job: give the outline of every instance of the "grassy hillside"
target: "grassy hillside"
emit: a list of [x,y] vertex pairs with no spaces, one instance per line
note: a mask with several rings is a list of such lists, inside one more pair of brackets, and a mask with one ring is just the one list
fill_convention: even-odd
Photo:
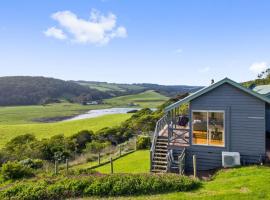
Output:
[[117,96],[127,95],[140,93],[141,92],[149,90],[153,90],[158,92],[166,96],[173,97],[178,95],[179,94],[189,93],[194,92],[201,88],[200,86],[175,85],[162,85],[145,83],[135,84],[126,84],[110,83],[104,82],[84,81],[76,81],[76,83],[78,83],[82,85],[90,87],[92,89],[96,89],[103,92],[107,92],[112,95]]
[[[115,174],[116,173],[147,173],[149,172],[149,168],[150,158],[149,150],[141,150],[127,155],[113,162],[113,166]],[[110,173],[110,164],[105,164],[107,165],[104,165],[95,169],[97,171],[101,173]]]
[[135,104],[139,107],[143,107],[154,108],[160,105],[166,101],[169,98],[156,92],[152,90],[149,90],[138,94],[133,95],[129,95],[111,98],[112,99],[107,99],[106,98],[105,103],[109,104],[113,106],[126,106],[131,103]]
[[138,91],[146,89],[143,87],[131,84],[118,84],[114,83],[100,82],[82,81],[78,81],[79,84],[87,86],[93,89],[96,89],[102,91],[114,91],[119,92],[136,91],[136,90]]
[[59,99],[67,99],[71,101],[81,102],[94,100],[98,100],[110,97],[110,95],[101,91],[84,86],[71,81],[65,81],[58,79],[42,77],[20,76],[13,76],[9,77],[0,77],[0,106],[15,105],[29,105],[46,104],[46,103],[59,101]]
[[164,199],[172,200],[193,199],[208,199],[206,200],[218,199],[270,199],[270,194],[269,187],[270,181],[268,177],[270,177],[270,167],[260,167],[254,166],[252,167],[246,167],[220,171],[212,181],[207,182],[203,182],[202,188],[194,192],[183,192],[171,193],[162,195],[148,196],[135,197],[129,199],[145,199],[145,198],[153,200]]
[[[154,200],[165,199],[173,200],[184,199],[188,200],[189,199],[269,199],[270,197],[269,185],[270,185],[270,166],[251,166],[249,167],[245,167],[230,169],[224,169],[218,172],[211,181],[203,181],[202,186],[199,190],[192,192],[179,192],[157,195],[152,195],[133,197],[129,197],[128,199],[135,199],[141,200],[146,199]],[[138,151],[120,159],[114,162],[114,169],[116,173],[131,173],[136,172],[147,173],[149,169],[149,151]],[[103,173],[109,173],[110,165],[105,165],[96,169],[96,170]],[[127,199],[126,197],[120,197],[116,199]],[[93,199],[91,198],[84,198],[87,199]]]
[[8,141],[12,138],[19,135],[23,134],[30,133],[34,135],[38,138],[48,138],[54,135],[59,134],[63,134],[67,136],[74,134],[81,130],[91,130],[96,131],[102,128],[115,126],[119,124],[127,119],[132,115],[129,114],[116,114],[112,115],[107,115],[99,117],[81,120],[71,121],[65,122],[49,123],[27,124],[10,125],[6,125],[0,124],[0,148]]
[[18,124],[33,123],[37,123],[37,121],[40,121],[48,119],[59,118],[77,115],[85,112],[92,109],[98,109],[110,107],[107,105],[91,105],[83,106],[79,104],[63,103],[58,103],[56,104],[49,104],[45,106],[40,105],[28,106],[16,106],[4,107],[0,107],[0,125],[3,124]]
[[[201,199],[205,200],[232,199],[270,199],[270,192],[269,188],[270,180],[270,168],[266,166],[252,166],[248,167],[244,167],[232,169],[224,169],[217,173],[213,180],[209,181],[203,181],[201,186],[198,190],[191,192],[177,192],[158,195],[147,195],[131,197],[105,198],[108,199],[117,199],[121,200],[128,199],[141,200],[145,199],[152,200],[158,200],[162,199],[171,200],[180,200]],[[93,198],[84,198],[84,200],[89,200]]]

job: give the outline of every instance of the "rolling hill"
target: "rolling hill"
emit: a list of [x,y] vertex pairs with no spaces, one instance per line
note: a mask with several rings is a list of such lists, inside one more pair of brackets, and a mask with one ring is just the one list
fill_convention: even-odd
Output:
[[187,86],[183,85],[169,86],[153,84],[122,84],[102,82],[84,81],[66,81],[54,78],[23,76],[11,76],[9,77],[0,77],[0,106],[21,105],[35,105],[61,102],[63,100],[71,102],[84,103],[95,100],[100,100],[127,95],[139,94],[148,91],[154,91],[165,97],[173,97],[179,94],[194,92],[202,87],[196,86]]
[[86,81],[75,81],[75,82],[84,86],[87,86],[92,89],[97,89],[97,90],[109,93],[112,96],[120,96],[134,94],[140,93],[149,90],[153,90],[165,96],[170,97],[174,97],[178,95],[178,94],[189,93],[194,92],[202,88],[201,86],[197,86],[177,85],[163,85],[146,83],[136,84],[128,84],[110,83],[106,82]]
[[108,99],[104,100],[105,103],[110,105],[114,107],[125,106],[123,107],[129,106],[155,108],[157,107],[169,99],[169,98],[153,90],[147,90],[147,91],[137,94],[121,96]]
[[101,91],[94,89],[75,83],[71,81],[65,81],[57,79],[51,78],[40,77],[20,76],[14,76],[12,77],[0,77],[0,106],[15,105],[34,105],[46,103],[56,102],[60,99],[65,99],[71,101],[80,102],[90,100],[95,100],[102,99],[110,97],[110,95]]

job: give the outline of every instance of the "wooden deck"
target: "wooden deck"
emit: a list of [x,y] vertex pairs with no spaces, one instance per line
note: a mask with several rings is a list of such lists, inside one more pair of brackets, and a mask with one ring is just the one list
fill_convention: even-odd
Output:
[[[176,130],[174,130],[173,137],[174,138],[173,141],[170,142],[168,146],[170,150],[171,149],[175,149],[182,148],[190,146],[186,141],[189,141],[189,133],[186,131],[183,130],[188,128],[186,127],[176,126]],[[169,137],[168,136],[168,126],[166,126],[160,131],[159,136]],[[180,136],[182,137],[179,137]],[[183,138],[185,139],[182,139]]]

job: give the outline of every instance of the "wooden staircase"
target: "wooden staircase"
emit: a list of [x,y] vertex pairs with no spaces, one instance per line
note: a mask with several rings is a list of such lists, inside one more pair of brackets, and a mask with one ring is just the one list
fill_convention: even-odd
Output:
[[158,136],[157,139],[156,143],[155,150],[153,153],[153,157],[152,166],[151,172],[158,173],[163,173],[167,172],[167,167],[168,163],[167,159],[168,147],[168,137],[162,136]]

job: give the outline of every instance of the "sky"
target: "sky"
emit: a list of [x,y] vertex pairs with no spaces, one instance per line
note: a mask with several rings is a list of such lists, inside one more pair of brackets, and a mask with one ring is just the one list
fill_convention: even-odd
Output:
[[170,85],[209,85],[212,78],[217,81],[223,78],[228,77],[239,82],[256,78],[258,73],[270,66],[270,1],[257,0],[164,0],[58,0],[36,1],[32,0],[10,0],[0,2],[0,76],[10,76],[21,75],[53,77],[68,80],[77,80],[100,81],[123,83],[154,83]]

